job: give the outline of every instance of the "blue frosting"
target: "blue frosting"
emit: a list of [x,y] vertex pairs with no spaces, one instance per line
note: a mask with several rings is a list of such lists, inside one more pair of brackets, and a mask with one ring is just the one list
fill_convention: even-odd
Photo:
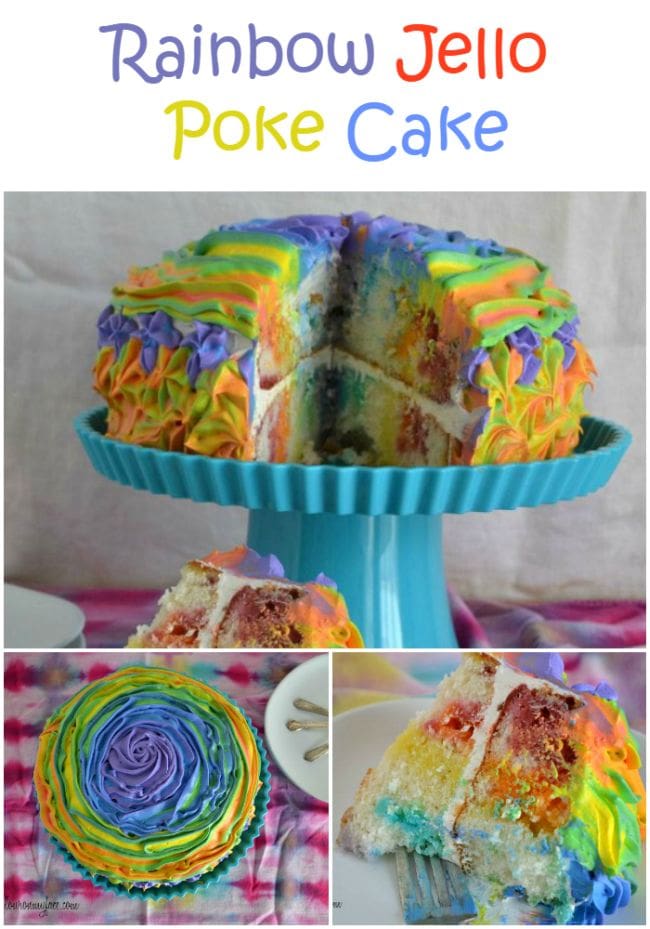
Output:
[[235,231],[262,230],[277,234],[301,247],[301,267],[304,274],[324,250],[354,248],[359,245],[349,234],[358,232],[360,227],[365,227],[366,233],[361,239],[364,250],[382,252],[388,247],[395,256],[406,248],[410,257],[419,262],[423,261],[429,253],[439,250],[471,253],[483,258],[506,254],[506,249],[491,239],[472,238],[459,231],[450,231],[434,229],[421,224],[405,222],[385,215],[374,217],[360,210],[346,217],[314,214],[293,216],[281,219],[258,219],[243,223],[220,226],[223,231]]
[[471,447],[475,446],[480,436],[483,432],[489,420],[491,413],[490,409],[486,408],[479,416],[474,425],[468,438],[468,442]]
[[[615,911],[628,905],[634,889],[629,880],[622,876],[611,876],[605,873],[599,862],[590,870],[579,863],[574,852],[563,850],[570,886],[570,896],[566,900],[532,904],[537,924],[554,924],[560,916],[572,925],[602,925],[605,916],[611,916]],[[422,854],[440,856],[443,851],[443,839],[444,831],[441,820],[434,821],[416,809],[401,806],[389,797],[382,797],[375,806],[376,814],[402,830],[409,847]],[[531,906],[527,900],[525,887],[513,885],[504,889],[503,898],[517,898],[526,906]],[[541,854],[552,852],[551,845],[545,840],[534,847],[535,851]],[[558,662],[547,660],[547,671],[558,673]],[[473,834],[487,838],[488,834],[476,829]]]
[[238,362],[239,369],[248,386],[249,392],[249,409],[248,414],[250,423],[254,420],[255,406],[254,373],[255,369],[255,348],[252,348],[239,357]]
[[611,915],[618,909],[626,906],[631,901],[632,887],[629,881],[623,877],[609,876],[599,868],[589,871],[577,861],[571,853],[568,872],[571,883],[571,891],[576,904],[570,923],[578,925],[601,925],[604,921],[604,917]]

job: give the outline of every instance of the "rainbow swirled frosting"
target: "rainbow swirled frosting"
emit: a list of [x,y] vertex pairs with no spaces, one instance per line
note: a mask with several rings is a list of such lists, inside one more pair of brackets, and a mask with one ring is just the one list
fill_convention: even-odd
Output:
[[530,670],[521,671],[490,654],[464,655],[460,667],[443,681],[430,708],[412,720],[358,787],[353,806],[343,816],[338,843],[364,857],[387,853],[399,846],[457,861],[478,884],[475,903],[517,894],[539,909],[541,921],[594,923],[628,903],[635,889],[645,833],[645,796],[638,750],[614,691],[609,685],[565,687],[560,656],[520,656]]
[[108,436],[151,447],[219,457],[312,463],[327,461],[385,465],[424,465],[504,463],[569,455],[579,441],[584,389],[592,382],[594,364],[578,337],[579,319],[570,295],[556,286],[548,269],[536,259],[492,241],[356,212],[347,216],[299,216],[224,226],[174,252],[167,252],[158,265],[132,269],[126,281],[117,285],[99,320],[99,349],[95,365],[95,387],[108,403]]
[[140,893],[163,887],[172,892],[186,889],[209,874],[236,849],[256,810],[256,797],[262,784],[262,761],[256,737],[242,712],[224,696],[198,680],[166,669],[129,666],[91,683],[60,707],[47,722],[40,737],[34,779],[42,821],[56,843],[71,856],[85,875],[105,887]]

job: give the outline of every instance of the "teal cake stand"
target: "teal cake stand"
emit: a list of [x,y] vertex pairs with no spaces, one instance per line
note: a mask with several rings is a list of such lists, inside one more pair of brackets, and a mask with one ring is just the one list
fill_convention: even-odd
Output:
[[250,511],[247,544],[261,554],[275,553],[284,565],[287,576],[299,581],[311,580],[321,571],[335,579],[368,647],[457,648],[446,589],[442,544],[442,515],[537,506],[580,497],[597,490],[607,483],[632,439],[628,431],[603,419],[585,418],[583,435],[577,451],[571,457],[539,462],[498,465],[416,468],[281,464],[224,460],[140,447],[105,438],[106,408],[98,408],[80,415],[74,426],[95,469],[106,477],[132,487],[195,501],[247,507]]

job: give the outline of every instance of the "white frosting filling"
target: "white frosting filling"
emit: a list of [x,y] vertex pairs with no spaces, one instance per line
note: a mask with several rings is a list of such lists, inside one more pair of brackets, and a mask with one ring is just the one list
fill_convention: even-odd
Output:
[[[331,369],[340,368],[354,371],[364,377],[375,380],[418,406],[423,413],[432,417],[446,435],[462,440],[472,428],[482,413],[481,408],[470,413],[461,404],[462,391],[458,386],[454,393],[454,399],[448,403],[439,403],[421,394],[418,390],[387,374],[378,367],[363,360],[339,348],[324,347],[299,363],[299,369],[304,370],[306,366],[314,370],[320,366]],[[268,389],[262,390],[259,384],[259,375],[256,368],[254,385],[255,399],[255,407],[252,429],[254,440],[258,437],[264,418],[281,393],[291,386],[298,368]],[[258,454],[263,454],[268,450],[258,448]]]
[[395,392],[404,396],[415,403],[426,414],[434,418],[443,431],[456,438],[461,439],[467,431],[481,415],[482,409],[471,413],[464,409],[460,403],[461,388],[456,389],[453,402],[441,404],[423,395],[415,388],[387,374],[377,366],[369,363],[337,347],[333,352],[333,366],[347,367],[358,372],[362,375],[375,379]]
[[220,576],[217,588],[216,598],[206,625],[200,632],[197,638],[197,648],[213,648],[215,637],[221,626],[228,607],[235,595],[244,588],[258,589],[270,585],[276,588],[291,588],[297,586],[289,581],[276,578],[251,578],[220,568]]
[[[194,647],[199,648],[213,648],[215,637],[223,622],[227,609],[233,598],[241,589],[248,588],[258,589],[269,585],[274,588],[287,589],[303,585],[298,585],[285,578],[265,578],[247,577],[234,571],[205,562],[200,562],[208,571],[218,573],[218,579],[213,591],[209,596],[213,597],[209,603],[204,603],[199,607],[207,613],[206,623],[198,633]],[[164,627],[170,616],[177,610],[187,609],[191,612],[197,604],[191,602],[192,597],[186,590],[182,589],[182,602],[177,601],[179,588],[195,582],[184,574],[177,586],[166,590],[159,601],[159,611],[151,624],[138,626],[133,637],[132,646],[142,647],[142,640],[147,641],[151,632]],[[202,584],[196,591],[199,598],[205,594],[205,588]]]

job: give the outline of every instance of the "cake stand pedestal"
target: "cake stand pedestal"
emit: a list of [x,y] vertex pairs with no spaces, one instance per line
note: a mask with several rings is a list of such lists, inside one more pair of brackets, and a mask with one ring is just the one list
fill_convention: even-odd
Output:
[[250,510],[247,544],[258,552],[272,552],[279,557],[289,577],[302,580],[313,579],[321,570],[335,579],[338,587],[345,595],[351,617],[359,627],[367,647],[457,647],[446,590],[442,545],[442,519],[440,515],[346,515]]
[[576,453],[567,458],[531,463],[434,468],[358,467],[240,462],[139,447],[105,438],[106,408],[98,408],[78,416],[74,426],[95,469],[106,477],[135,488],[201,502],[242,506],[251,510],[247,543],[261,554],[276,553],[290,578],[300,581],[311,580],[321,571],[335,579],[368,647],[457,648],[446,590],[442,545],[442,514],[532,507],[583,496],[599,489],[609,480],[632,439],[628,431],[603,419],[585,418],[583,435]]

